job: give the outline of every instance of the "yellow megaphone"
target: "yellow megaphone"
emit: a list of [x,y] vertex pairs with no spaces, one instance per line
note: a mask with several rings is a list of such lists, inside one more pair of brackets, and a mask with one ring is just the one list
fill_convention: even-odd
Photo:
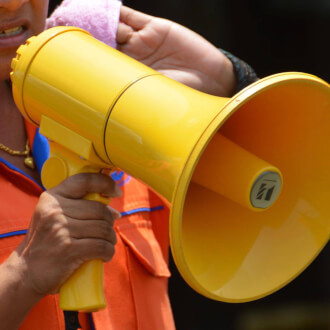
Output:
[[[172,252],[180,273],[190,286],[203,295],[212,299],[230,302],[242,302],[257,299],[273,292],[288,283],[307,267],[328,241],[330,228],[330,89],[328,84],[315,76],[299,73],[285,73],[267,77],[249,86],[230,99],[211,96],[189,88],[166,77],[96,40],[83,30],[71,27],[56,27],[32,38],[17,50],[17,56],[12,62],[13,93],[17,105],[25,117],[40,128],[42,133],[51,141],[51,156],[44,166],[42,177],[44,185],[49,188],[70,175],[85,171],[98,171],[102,168],[119,168],[144,182],[171,203],[170,234]],[[61,308],[68,310],[97,310],[105,306],[102,294],[102,262],[92,261],[77,271],[62,288],[60,294]]]

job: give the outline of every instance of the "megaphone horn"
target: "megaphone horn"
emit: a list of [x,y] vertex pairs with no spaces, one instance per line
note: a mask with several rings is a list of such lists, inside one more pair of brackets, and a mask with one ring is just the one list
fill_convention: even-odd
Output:
[[[12,64],[13,91],[16,102],[22,113],[59,147],[49,162],[61,163],[52,176],[44,171],[43,180],[46,186],[54,185],[53,176],[62,179],[74,173],[69,164],[83,158],[90,167],[104,167],[119,168],[144,182],[171,204],[170,235],[172,252],[177,266],[184,279],[198,292],[212,299],[231,302],[240,302],[254,300],[274,292],[289,282],[307,267],[328,241],[330,229],[330,154],[328,145],[330,140],[330,89],[328,84],[315,76],[301,73],[282,73],[259,80],[229,99],[204,94],[172,80],[92,38],[87,32],[71,27],[58,27],[46,31],[21,46]],[[74,308],[62,303],[65,309]]]

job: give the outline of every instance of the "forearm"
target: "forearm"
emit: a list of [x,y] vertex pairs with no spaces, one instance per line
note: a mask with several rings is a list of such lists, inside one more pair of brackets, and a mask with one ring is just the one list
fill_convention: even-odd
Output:
[[18,329],[20,325],[23,321],[33,306],[43,297],[37,294],[26,285],[25,276],[25,265],[20,259],[17,252],[13,252],[7,260],[0,267],[0,320],[1,328],[11,330]]

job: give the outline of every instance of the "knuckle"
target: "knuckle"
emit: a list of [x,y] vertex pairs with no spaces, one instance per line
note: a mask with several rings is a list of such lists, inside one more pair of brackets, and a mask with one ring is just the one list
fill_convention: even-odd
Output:
[[113,257],[115,252],[115,247],[114,245],[110,245],[108,249],[108,252],[103,259],[106,262],[110,261]]
[[73,247],[73,243],[67,223],[63,221],[64,222],[59,222],[49,225],[49,233],[48,235],[49,241],[53,242],[54,246],[58,252],[62,252],[66,253],[70,251]]
[[73,242],[70,236],[66,234],[63,234],[59,233],[58,236],[58,240],[59,242],[58,247],[61,247],[61,249],[67,252],[71,250],[73,246]]
[[89,176],[85,173],[79,173],[68,177],[66,180],[67,182],[71,184],[72,183],[76,183],[80,184],[85,182],[87,181]]
[[50,194],[46,192],[43,192],[40,197],[37,205],[35,209],[35,215],[42,220],[48,220],[56,218],[56,216],[60,213],[60,209],[58,201]]
[[112,228],[110,224],[108,222],[104,221],[103,220],[100,224],[100,234],[104,237],[108,237],[110,232]]
[[105,205],[99,202],[95,202],[95,210],[96,214],[99,219],[108,219],[109,217],[109,213]]
[[78,173],[67,178],[64,182],[67,185],[71,187],[71,189],[81,189],[88,190],[88,188],[92,185],[93,177],[88,173]]
[[42,228],[47,229],[51,229],[53,223],[55,223],[58,221],[59,215],[57,211],[57,210],[50,208],[46,207],[38,206],[35,210],[34,214],[39,224],[42,224]]
[[112,218],[113,218],[111,213],[105,205],[99,202],[93,201],[88,201],[89,203],[87,207],[88,209],[89,214],[91,215],[92,219],[104,221],[111,224],[112,226]]
[[109,243],[106,241],[102,239],[98,239],[95,245],[95,246],[97,250],[100,254],[101,255],[105,254],[107,252],[108,246]]
[[117,243],[117,236],[114,230],[112,228],[111,230],[111,244],[112,242],[115,246]]
[[104,260],[108,260],[107,261],[111,259],[114,253],[114,245],[104,240],[98,240],[96,247],[98,251],[99,256]]
[[103,231],[104,239],[105,239],[112,244],[116,244],[117,243],[117,239],[116,234],[111,224],[107,222],[106,221],[103,225]]

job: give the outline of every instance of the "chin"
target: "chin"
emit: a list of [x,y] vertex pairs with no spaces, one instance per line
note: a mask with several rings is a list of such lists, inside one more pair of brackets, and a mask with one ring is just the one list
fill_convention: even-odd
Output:
[[[12,55],[4,57],[6,58],[4,59],[1,59],[0,72],[0,79],[1,81],[10,79],[11,66],[11,62],[12,60],[15,56],[16,52],[11,56]],[[3,62],[1,61],[3,60]]]
[[0,76],[0,81],[5,81],[10,80],[10,69],[8,70],[4,70],[2,71],[1,69]]

